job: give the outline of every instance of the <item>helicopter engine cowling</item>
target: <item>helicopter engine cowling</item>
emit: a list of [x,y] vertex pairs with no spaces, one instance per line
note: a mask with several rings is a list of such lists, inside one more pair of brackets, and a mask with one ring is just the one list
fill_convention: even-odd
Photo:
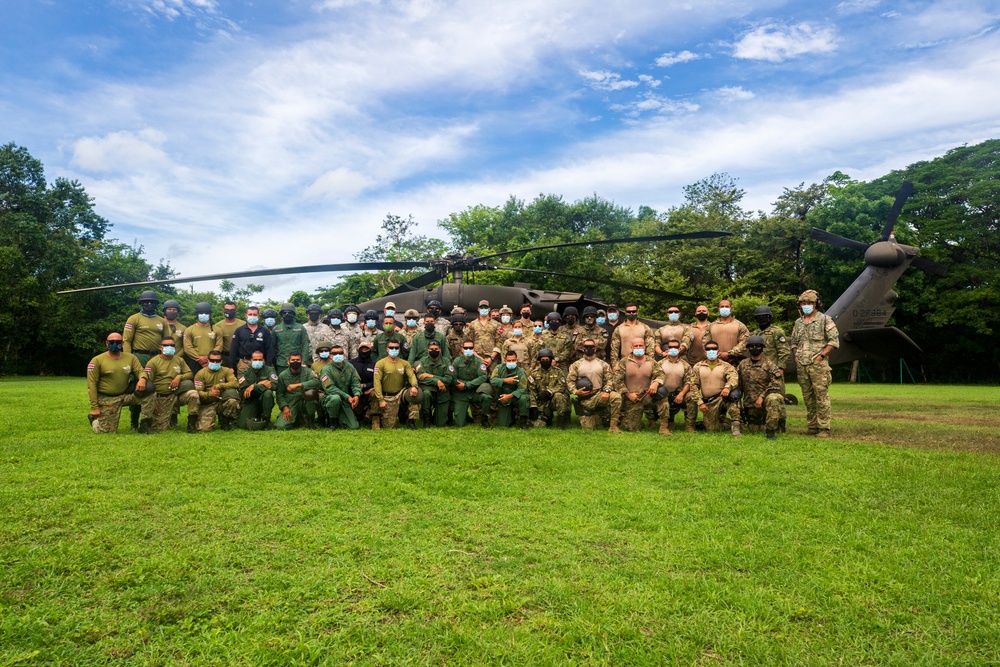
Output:
[[891,268],[899,266],[905,261],[906,257],[904,252],[897,244],[889,242],[878,242],[871,245],[865,252],[865,261],[866,265],[884,268]]

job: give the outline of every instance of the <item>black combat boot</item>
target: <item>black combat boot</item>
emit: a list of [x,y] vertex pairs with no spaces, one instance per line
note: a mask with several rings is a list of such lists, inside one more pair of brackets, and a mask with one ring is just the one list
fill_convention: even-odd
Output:
[[151,424],[151,420],[147,419],[141,419],[138,426],[138,432],[142,434],[147,434],[147,435],[152,433]]
[[772,440],[776,439],[776,434],[774,430],[767,430],[766,433],[766,438],[770,440]]
[[529,416],[520,416],[520,428],[523,430],[529,430]]
[[308,430],[315,430],[316,427],[314,417],[312,414],[306,414],[304,418],[305,418],[305,428]]
[[179,414],[175,413],[171,415],[171,416],[169,424],[170,427],[174,427],[178,426],[178,415]]
[[131,423],[130,427],[131,431],[139,431],[139,425],[141,409],[136,406],[130,406],[130,411]]
[[786,420],[785,418],[781,418],[778,422],[778,431],[781,433],[786,433]]
[[187,425],[187,433],[197,433],[197,426],[199,418],[197,414],[188,414]]

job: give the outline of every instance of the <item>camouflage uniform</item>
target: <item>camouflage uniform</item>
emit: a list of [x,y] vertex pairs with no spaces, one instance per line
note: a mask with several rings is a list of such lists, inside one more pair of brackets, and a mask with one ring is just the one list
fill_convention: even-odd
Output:
[[[278,376],[274,368],[265,364],[261,369],[255,370],[249,365],[239,371],[238,380],[241,403],[241,407],[237,424],[240,428],[247,428],[247,422],[254,419],[261,419],[269,423],[275,402],[274,393],[277,387]],[[243,393],[248,387],[253,387],[250,397],[244,397]],[[261,383],[265,381],[270,382],[270,388]]]
[[703,323],[696,320],[691,326],[692,339],[691,344],[687,352],[687,361],[692,366],[697,363],[706,359],[704,348],[702,341],[705,333],[710,325],[707,320]]
[[[442,427],[446,425],[448,420],[449,407],[451,400],[450,389],[454,383],[454,367],[444,357],[444,350],[436,361],[431,359],[429,355],[424,355],[413,367],[414,373],[417,377],[421,390],[422,399],[421,408],[423,415],[423,425],[428,427],[432,412],[435,426]],[[443,390],[438,387],[438,380],[446,386]],[[432,376],[427,378],[419,378],[426,373]],[[435,336],[441,335],[435,332]]]
[[[650,386],[654,383],[658,385],[663,383],[663,374],[659,364],[646,354],[640,359],[631,354],[626,358],[621,359],[616,366],[613,378],[613,385],[615,389],[622,397],[622,413],[621,428],[626,431],[640,431],[642,427],[642,415],[652,404],[654,399],[649,393]],[[629,399],[630,392],[639,394],[637,402]]]
[[717,367],[722,366],[724,381],[724,388],[735,389],[739,383],[738,375],[734,366],[720,360],[713,362],[706,360],[693,365],[689,377],[691,398],[697,405],[706,404],[708,408],[703,417],[706,430],[711,431],[721,431],[729,426],[730,422],[740,423],[739,407],[736,401],[725,400],[719,393],[712,396],[705,396],[703,392],[703,384],[704,378],[711,374]]
[[[728,354],[730,359],[729,363],[738,363],[737,359],[746,356],[746,342],[750,335],[749,330],[745,324],[733,317],[729,322],[714,321],[705,329],[702,335],[702,348],[710,342],[716,342],[719,346],[720,355],[724,352]],[[721,336],[718,330],[721,327],[728,327],[736,331],[736,343],[730,347],[720,342]]]
[[[375,431],[381,428],[391,429],[396,426],[401,402],[405,392],[405,400],[409,404],[408,417],[412,422],[418,419],[423,396],[419,391],[416,397],[411,396],[407,388],[419,386],[412,368],[408,362],[401,358],[394,359],[387,356],[379,360],[375,365],[373,390],[370,396],[371,404],[372,427]],[[379,404],[384,401],[388,404],[384,411]]]
[[[750,358],[742,360],[737,368],[742,396],[744,414],[746,418],[744,422],[752,432],[758,432],[763,424],[767,432],[777,431],[784,403],[782,389],[783,385],[781,375],[777,366],[763,356],[758,362]],[[764,397],[761,409],[754,406],[759,397]]]
[[[458,355],[452,360],[453,375],[455,383],[452,390],[453,412],[455,425],[459,427],[464,426],[468,419],[468,408],[470,403],[475,404],[488,411],[492,401],[492,388],[488,381],[487,367],[482,358],[475,356],[467,359],[460,350]],[[456,386],[459,381],[465,384],[465,389],[460,389]]]
[[[516,409],[521,420],[527,420],[529,415],[529,402],[528,379],[524,370],[519,367],[508,369],[505,363],[499,363],[492,371],[490,382],[495,394],[494,398],[497,409],[497,425],[503,427],[509,426],[514,423],[513,412]],[[501,395],[512,395],[511,399],[506,403],[501,402]],[[508,383],[504,381],[509,378],[517,378],[517,383]]]
[[359,324],[355,334],[354,356],[350,358],[356,359],[359,354],[359,349],[362,342],[365,342],[369,344],[377,361],[378,358],[377,353],[377,348],[375,344],[376,337],[378,330],[362,328]]
[[397,331],[403,338],[405,342],[401,346],[401,351],[400,356],[409,360],[414,338],[419,334],[423,334],[423,329],[421,328],[408,329],[406,326]]
[[120,359],[114,359],[106,352],[94,357],[88,365],[87,372],[88,395],[91,411],[100,410],[101,415],[92,422],[92,427],[95,433],[113,433],[117,432],[122,406],[140,406],[139,400],[133,393],[126,393],[132,377],[139,378],[143,376],[144,368],[135,355],[122,352]]
[[407,355],[407,351],[409,347],[409,343],[403,334],[396,330],[391,333],[387,333],[384,331],[379,332],[374,336],[373,349],[374,356],[379,360],[389,357],[388,356],[387,346],[390,341],[395,341],[399,343],[401,349],[399,358],[405,360]]
[[452,327],[449,328],[446,334],[446,341],[451,359],[456,360],[463,355],[462,350],[462,346],[465,341],[468,340],[465,331],[460,334]]
[[684,323],[678,322],[677,324],[669,323],[662,326],[654,332],[654,340],[663,353],[656,353],[656,360],[663,359],[666,355],[667,344],[671,340],[677,340],[680,344],[682,350],[681,354],[685,354],[690,349],[694,336],[691,326]]
[[[316,322],[306,321],[302,326],[308,334],[309,342],[309,349],[310,353],[308,357],[303,357],[304,363],[311,363],[317,359],[316,352],[320,342],[327,341],[333,343],[334,331],[330,325],[324,323],[320,320]],[[345,354],[349,353],[347,347],[350,343],[350,338],[343,337],[338,343],[344,346]]]
[[[232,370],[226,366],[222,366],[219,371],[213,371],[206,367],[197,372],[194,379],[194,385],[199,398],[198,421],[197,427],[198,431],[210,431],[214,424],[217,411],[221,417],[235,420],[238,416],[240,407],[238,389],[239,384]],[[212,395],[210,390],[216,386],[221,392],[218,397]]]
[[503,342],[501,349],[501,358],[505,359],[508,351],[516,352],[519,365],[527,375],[532,375],[537,367],[537,360],[536,356],[538,351],[537,342],[523,335],[518,338],[510,336]]
[[494,351],[498,351],[501,342],[499,328],[500,330],[500,324],[490,319],[477,319],[466,326],[467,338],[474,343],[476,355],[488,362],[492,357]]
[[575,347],[577,358],[583,358],[583,340],[590,338],[594,339],[596,346],[596,356],[603,361],[607,361],[610,341],[610,335],[604,327],[595,323],[589,327],[585,326],[579,328],[579,334],[576,338]]
[[339,426],[352,430],[358,429],[359,425],[349,398],[362,396],[360,377],[355,367],[345,360],[341,366],[332,362],[324,367],[319,376],[323,392],[322,405],[331,424],[336,420]]
[[622,358],[622,350],[624,349],[626,355],[630,354],[632,338],[642,337],[645,343],[645,350],[654,350],[655,346],[653,331],[649,326],[637,319],[630,323],[627,319],[616,326],[612,335],[610,363],[615,364]]
[[541,339],[540,348],[548,348],[553,352],[554,356],[553,364],[559,367],[564,373],[568,373],[575,357],[572,339],[561,328],[556,333],[546,329],[542,334]]
[[[684,413],[685,431],[694,433],[698,406],[692,399],[690,391],[685,393],[681,403],[677,403],[676,400],[686,386],[690,387],[689,377],[691,366],[687,361],[680,357],[675,361],[671,361],[669,356],[658,362],[661,369],[668,395],[656,404],[660,422],[660,432],[665,434],[670,432],[675,416],[683,407]],[[680,366],[683,372],[677,373],[673,372],[675,364]],[[679,383],[675,386],[671,386],[675,383]],[[681,379],[676,378],[680,375]]]
[[[142,401],[142,419],[148,420],[150,432],[161,432],[169,427],[174,408],[178,401],[187,406],[189,415],[197,415],[199,410],[199,399],[193,383],[193,375],[187,365],[180,356],[174,355],[168,358],[158,354],[146,363],[144,371],[147,382],[155,386],[155,391]],[[178,386],[173,390],[170,385],[176,377],[180,379]]]
[[[595,357],[594,361],[598,362],[601,367],[596,379],[592,377],[593,391],[589,397],[585,398],[578,395],[576,386],[577,378],[586,375],[583,371],[583,365],[591,363],[586,359],[578,360],[571,365],[567,378],[567,388],[569,392],[576,400],[576,406],[582,429],[593,430],[597,425],[597,419],[593,415],[606,411],[610,413],[611,430],[617,431],[622,407],[622,399],[621,394],[614,390],[612,371],[609,364]],[[601,392],[610,394],[607,399],[601,397]]]
[[310,349],[310,342],[308,332],[303,325],[298,323],[286,324],[282,321],[277,323],[272,332],[274,340],[275,356],[275,367],[280,377],[282,372],[288,368],[288,357],[293,353],[301,353],[304,365],[310,359],[315,348]]
[[446,336],[451,328],[451,322],[447,317],[442,316],[435,319],[434,324],[436,333]]
[[827,359],[821,359],[818,363],[813,360],[828,345],[834,348],[839,348],[839,333],[833,320],[824,313],[816,312],[809,323],[801,316],[794,324],[791,339],[791,347],[796,363],[797,375],[807,412],[808,427],[810,432],[829,431],[831,427],[831,407],[828,390],[832,380],[832,373]]
[[[533,381],[530,385],[531,403],[538,408],[538,417],[534,426],[541,427],[553,422],[558,417],[565,420],[562,424],[567,423],[571,410],[565,372],[554,363],[547,371],[539,366],[532,374]],[[547,391],[547,395],[542,394]]]
[[[765,330],[758,329],[751,334],[765,338],[765,345],[763,357],[776,365],[782,372],[780,393],[782,397],[786,394],[784,376],[784,370],[790,357],[790,345],[782,329],[772,324]],[[779,427],[783,432],[786,416],[786,410],[784,401],[781,402]]]
[[[303,365],[296,374],[289,367],[278,373],[278,380],[275,392],[279,409],[279,413],[275,420],[274,427],[279,430],[288,430],[294,428],[304,420],[306,425],[309,426],[316,411],[316,399],[307,397],[306,393],[310,391],[310,397],[314,392],[317,397],[320,386],[319,377],[309,368]],[[281,412],[287,406],[291,412],[291,418],[286,420]],[[302,386],[292,390],[287,389],[291,384],[301,384]]]

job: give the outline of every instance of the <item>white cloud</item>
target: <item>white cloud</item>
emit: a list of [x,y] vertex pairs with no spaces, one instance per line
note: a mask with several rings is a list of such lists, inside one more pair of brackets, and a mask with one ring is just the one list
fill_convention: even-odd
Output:
[[844,0],[836,6],[837,12],[842,15],[850,15],[867,12],[872,10],[880,4],[881,0]]
[[740,86],[722,87],[714,91],[714,95],[722,101],[727,102],[744,101],[752,99],[756,96],[752,91],[746,90]]
[[652,88],[656,88],[660,86],[662,82],[649,75],[643,75],[638,75],[639,82],[643,83]]
[[655,64],[661,67],[669,67],[676,64],[688,62],[702,58],[703,56],[687,50],[684,50],[678,53],[671,52],[665,53],[656,59]]
[[795,25],[784,26],[775,24],[770,24],[759,27],[743,35],[734,47],[733,54],[735,58],[779,62],[800,56],[810,54],[829,53],[837,49],[837,35],[833,27],[819,27],[807,22],[803,22]]
[[646,113],[655,113],[659,114],[693,112],[698,110],[699,106],[693,102],[673,100],[666,97],[650,93],[646,93],[637,100],[624,104],[614,104],[610,106],[610,110],[622,113],[630,117],[634,118]]
[[311,198],[320,197],[353,197],[375,183],[371,179],[359,173],[343,167],[339,167],[323,174],[304,190],[304,195]]
[[164,16],[171,21],[182,16],[191,17],[201,13],[213,14],[217,12],[218,6],[216,0],[138,0],[138,4],[149,13]]
[[898,41],[908,48],[924,48],[955,40],[980,36],[1000,26],[1000,15],[995,4],[989,10],[977,1],[967,3],[957,4],[941,2],[929,5],[922,10],[893,16],[896,20],[893,26],[893,33]]
[[587,81],[588,86],[597,90],[610,91],[616,91],[635,87],[639,85],[639,81],[629,80],[623,80],[620,74],[605,70],[595,71],[582,70],[578,73]]
[[109,172],[118,173],[143,172],[167,164],[168,158],[160,146],[166,141],[166,137],[162,132],[152,129],[146,129],[136,132],[121,131],[110,133],[101,137],[85,137],[78,140],[73,144],[71,163],[77,168],[98,173]]

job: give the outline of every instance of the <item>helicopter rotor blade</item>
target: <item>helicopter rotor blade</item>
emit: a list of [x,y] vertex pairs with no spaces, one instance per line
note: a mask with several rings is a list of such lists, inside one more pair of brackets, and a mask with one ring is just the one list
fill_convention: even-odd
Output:
[[500,266],[483,267],[492,270],[506,270],[532,273],[556,276],[574,279],[586,282],[592,284],[600,284],[623,289],[635,290],[660,296],[670,299],[688,301],[694,302],[698,300],[694,297],[688,296],[654,288],[650,288],[591,277],[586,277],[558,272],[517,267]]
[[715,238],[733,235],[731,232],[717,231],[701,231],[662,235],[618,238],[564,243],[529,247],[474,257],[473,261],[477,261],[532,251],[558,248],[602,245],[637,242],[649,242]]
[[264,269],[165,279],[92,287],[61,291],[56,294],[79,293],[111,289],[150,286],[182,283],[288,274],[378,270],[406,270],[429,267],[431,263],[425,260],[404,262],[362,262],[335,264],[315,265],[269,269]]
[[917,267],[930,273],[944,278],[950,268],[946,265],[921,257],[917,257],[912,261],[912,265]]
[[383,296],[388,296],[408,292],[408,291],[420,289],[442,279],[441,275],[436,270],[432,270],[416,277],[400,285]]
[[916,192],[912,182],[904,181],[897,193],[895,201],[891,209],[887,220],[884,226],[880,237],[882,241],[887,241],[901,212],[907,198]]
[[866,251],[870,244],[857,241],[817,228],[813,227],[810,232],[810,237],[815,240],[827,243],[835,246],[858,250],[862,252]]

